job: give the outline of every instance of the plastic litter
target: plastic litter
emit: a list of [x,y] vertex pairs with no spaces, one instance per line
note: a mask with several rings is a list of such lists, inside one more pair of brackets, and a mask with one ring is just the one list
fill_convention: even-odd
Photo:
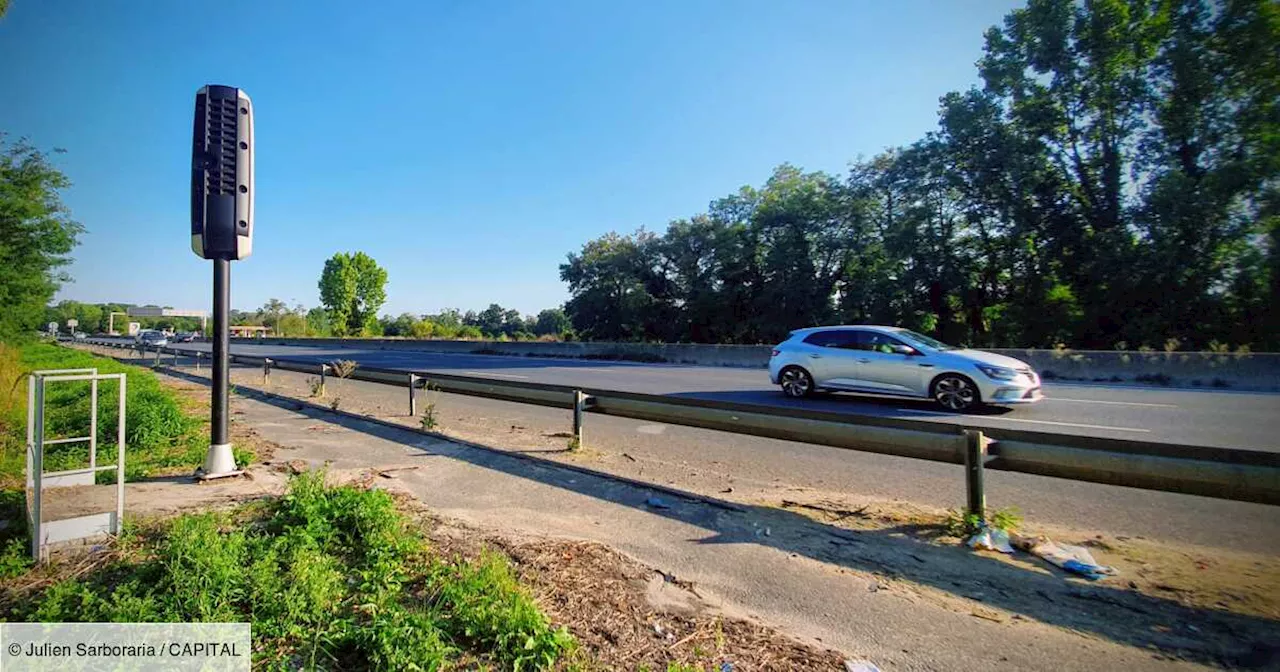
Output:
[[844,667],[847,672],[880,672],[879,668],[871,662],[864,660],[844,660]]
[[971,536],[967,543],[972,548],[984,550],[992,550],[1008,554],[1014,553],[1014,549],[1010,544],[1010,537],[1006,531],[984,525],[978,532]]
[[658,509],[669,509],[670,505],[663,500],[657,497],[650,497],[645,500],[645,504],[650,507]]
[[1018,537],[1013,540],[1014,545],[1066,571],[1094,580],[1109,576],[1117,575],[1117,571],[1112,567],[1100,565],[1085,547],[1056,543],[1046,538]]
[[729,662],[722,662],[718,672],[732,672],[734,666]]

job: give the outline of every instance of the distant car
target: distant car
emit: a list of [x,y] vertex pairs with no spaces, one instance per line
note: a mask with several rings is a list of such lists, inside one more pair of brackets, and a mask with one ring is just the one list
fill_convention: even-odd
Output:
[[78,340],[82,340],[87,338],[89,336],[84,332],[73,332],[73,339]]
[[190,343],[196,340],[197,334],[193,331],[188,333],[176,333],[172,340],[177,343]]
[[168,338],[163,332],[155,330],[144,330],[139,332],[136,338],[136,342],[147,347],[165,347],[168,343]]
[[771,382],[779,385],[787,396],[795,398],[806,397],[819,390],[842,391],[932,399],[946,410],[960,412],[985,404],[1006,405],[1033,403],[1043,398],[1040,377],[1026,362],[998,354],[955,347],[906,329],[885,326],[857,325],[807,328],[793,331],[788,339],[773,349],[769,367]]

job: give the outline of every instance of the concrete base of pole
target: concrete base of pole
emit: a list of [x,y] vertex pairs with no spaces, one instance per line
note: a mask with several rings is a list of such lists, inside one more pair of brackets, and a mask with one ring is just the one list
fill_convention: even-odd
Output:
[[196,471],[196,479],[201,480],[208,480],[241,475],[244,471],[237,469],[235,462],[231,443],[210,445],[203,466]]

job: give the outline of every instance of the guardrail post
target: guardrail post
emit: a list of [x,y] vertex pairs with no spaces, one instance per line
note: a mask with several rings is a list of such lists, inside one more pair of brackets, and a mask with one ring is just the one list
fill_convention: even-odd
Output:
[[196,351],[195,356],[195,369],[198,373],[201,369],[200,366],[200,362],[203,353],[200,351]]
[[328,364],[320,364],[320,384],[319,393],[321,397],[324,397],[326,393],[326,380],[328,369]]
[[985,522],[985,497],[984,464],[987,454],[987,440],[981,431],[965,429],[966,445],[965,457],[967,505],[969,515],[976,515],[979,521]]
[[270,385],[270,372],[273,361],[269,358],[264,358],[263,365],[263,383],[264,387]]
[[155,357],[153,361],[152,368],[159,368],[162,353],[162,349],[158,347],[155,352]]
[[408,375],[409,383],[409,414],[411,417],[416,416],[416,389],[418,378],[416,374],[411,373]]
[[586,402],[586,395],[580,390],[575,390],[573,397],[573,440],[576,444],[577,448],[581,449],[584,445],[584,414]]

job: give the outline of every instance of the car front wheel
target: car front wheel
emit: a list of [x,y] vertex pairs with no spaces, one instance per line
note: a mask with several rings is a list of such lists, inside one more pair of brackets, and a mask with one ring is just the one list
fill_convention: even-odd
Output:
[[962,412],[970,409],[980,404],[981,402],[978,390],[975,384],[964,376],[949,374],[936,379],[932,387],[932,396],[935,402],[947,410],[957,412]]
[[785,395],[792,398],[803,398],[811,395],[814,390],[814,383],[810,373],[798,367],[787,367],[779,374],[779,382]]

